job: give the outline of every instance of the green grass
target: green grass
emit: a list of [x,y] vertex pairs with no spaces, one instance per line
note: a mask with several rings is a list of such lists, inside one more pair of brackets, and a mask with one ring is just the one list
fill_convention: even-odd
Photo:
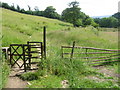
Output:
[[53,75],[46,75],[45,77],[41,77],[39,80],[35,80],[30,82],[32,85],[29,86],[29,88],[53,88],[53,87],[57,88],[61,88],[62,87],[61,82],[61,78],[57,76]]
[[[9,46],[9,45],[14,43],[21,44],[25,43],[26,45],[27,41],[42,41],[43,37],[43,26],[47,26],[47,58],[45,61],[44,59],[42,63],[39,63],[39,69],[37,72],[33,73],[26,73],[22,75],[21,74],[21,79],[30,81],[31,85],[27,86],[30,88],[58,88],[62,87],[61,85],[61,81],[66,80],[70,81],[69,82],[69,88],[120,88],[114,84],[116,83],[114,83],[109,81],[99,82],[98,82],[88,79],[85,78],[90,75],[94,76],[98,76],[100,78],[102,77],[107,79],[111,79],[113,77],[106,77],[102,74],[101,73],[97,73],[96,70],[84,63],[83,63],[81,59],[78,59],[70,61],[69,59],[62,59],[61,56],[61,46],[64,45],[72,45],[73,41],[76,41],[76,46],[82,46],[99,48],[110,49],[118,49],[118,38],[117,34],[118,34],[117,30],[115,28],[109,31],[102,30],[102,28],[97,29],[91,26],[85,27],[73,28],[71,24],[63,22],[58,20],[45,18],[46,17],[41,17],[23,14],[4,9],[1,9],[3,13],[2,12],[3,17],[2,24],[2,46]],[[117,71],[117,67],[118,66],[114,65],[115,70]],[[6,73],[4,78],[7,77],[7,73]],[[4,71],[5,69],[7,67],[4,67]],[[112,31],[114,30],[115,32]]]
[[[3,57],[2,64],[1,68],[2,72],[0,75],[1,78],[0,79],[3,79],[1,80],[0,81],[1,81],[0,88],[4,88],[6,83],[8,79],[8,76],[10,72],[10,67],[8,65],[8,61],[7,63]],[[1,74],[2,74],[2,75],[1,76]]]

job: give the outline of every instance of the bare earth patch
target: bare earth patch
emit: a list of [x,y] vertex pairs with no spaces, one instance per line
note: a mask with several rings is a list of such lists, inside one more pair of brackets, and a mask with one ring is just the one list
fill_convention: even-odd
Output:
[[[24,73],[24,70],[19,68],[16,64],[11,70],[11,72],[8,78],[8,81],[5,87],[6,88],[27,88],[28,82],[26,81],[21,80],[18,76],[19,76],[19,75]],[[18,61],[19,64],[22,64],[22,61]],[[35,69],[35,65],[33,65],[32,69],[34,67]],[[33,71],[32,70],[32,72],[33,72]]]
[[98,76],[88,76],[87,78],[97,81],[97,82],[110,81],[114,82],[114,83],[118,82],[119,74],[118,74],[114,72],[116,70],[112,69],[108,69],[104,66],[101,66],[97,67],[93,67],[98,70],[96,71],[100,73],[101,73],[107,78],[101,78]]

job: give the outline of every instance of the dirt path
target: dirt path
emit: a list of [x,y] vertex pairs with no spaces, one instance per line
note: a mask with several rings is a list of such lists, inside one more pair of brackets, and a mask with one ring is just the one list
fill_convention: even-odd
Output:
[[[115,71],[112,67],[112,69],[108,69],[107,67],[103,66],[97,66],[99,67],[94,67],[97,71],[98,72],[104,75],[106,78],[100,78],[96,76],[88,76],[89,79],[91,79],[95,80],[99,82],[106,81],[111,81],[115,83],[119,81],[118,80],[120,76],[117,72],[116,74]],[[112,78],[109,78],[110,77]],[[108,78],[108,79],[107,80],[107,78]]]
[[[24,70],[20,70],[18,66],[16,64],[11,70],[8,80],[7,84],[6,84],[5,88],[27,88],[27,81],[24,81],[20,79],[17,75],[24,73]],[[22,62],[17,62],[20,63]]]
[[[11,70],[8,80],[7,84],[6,84],[5,88],[27,88],[27,86],[29,83],[29,82],[21,80],[18,76],[24,73],[25,73],[22,67],[21,70],[16,64]],[[36,71],[38,67],[37,68],[37,64],[32,64],[31,67],[31,69],[34,69],[30,71],[32,72],[35,72]],[[22,59],[20,62],[20,60],[16,62],[20,65],[22,65],[23,64]]]

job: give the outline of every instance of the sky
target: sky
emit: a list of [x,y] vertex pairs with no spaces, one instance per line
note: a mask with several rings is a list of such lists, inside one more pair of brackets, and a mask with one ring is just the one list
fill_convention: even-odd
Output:
[[[75,0],[79,2],[79,6],[81,9],[81,11],[88,15],[92,17],[93,16],[100,16],[109,15],[113,15],[113,14],[118,12],[118,3],[120,0]],[[23,9],[28,10],[28,5],[30,6],[33,11],[34,9],[35,8],[33,7],[38,6],[40,11],[42,10],[46,10],[44,9],[49,6],[53,6],[60,15],[64,9],[65,10],[68,6],[69,3],[73,1],[76,1],[74,0],[1,0],[1,2],[5,2],[9,4],[10,5],[12,5],[13,2],[15,6],[18,5],[21,7],[19,8],[25,8]]]

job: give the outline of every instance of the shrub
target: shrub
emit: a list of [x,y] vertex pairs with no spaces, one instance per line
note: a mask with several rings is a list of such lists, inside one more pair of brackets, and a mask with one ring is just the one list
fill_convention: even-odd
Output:
[[23,80],[27,80],[29,81],[33,80],[37,80],[38,79],[38,75],[36,73],[30,72],[28,72],[23,74],[19,77]]

